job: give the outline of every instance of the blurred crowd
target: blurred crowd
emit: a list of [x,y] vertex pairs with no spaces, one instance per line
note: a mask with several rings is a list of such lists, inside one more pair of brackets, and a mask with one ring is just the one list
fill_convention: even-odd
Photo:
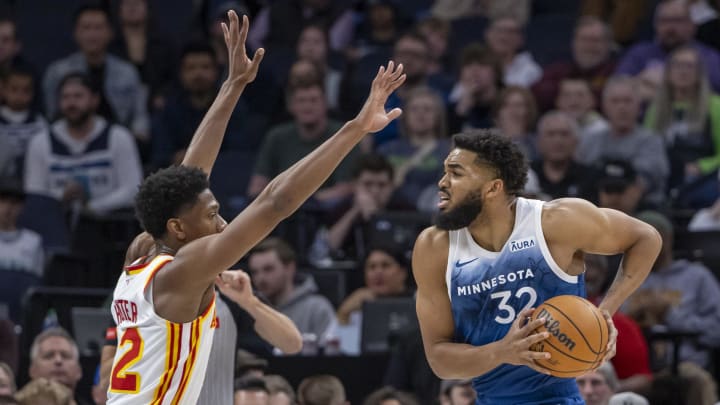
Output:
[[[576,381],[587,404],[715,404],[720,363],[720,0],[188,0],[184,1],[108,0],[100,2],[1,0],[0,25],[0,404],[103,404],[107,382],[98,366],[101,354],[114,353],[116,340],[109,316],[93,326],[97,339],[89,347],[70,307],[106,308],[129,242],[140,230],[131,209],[138,186],[147,173],[178,163],[226,75],[227,55],[221,25],[230,9],[250,17],[249,47],[267,49],[258,77],[245,91],[230,120],[210,183],[226,220],[235,216],[277,175],[325,141],[360,109],[378,66],[390,60],[403,64],[408,81],[388,100],[387,108],[401,107],[404,115],[382,131],[368,136],[299,212],[287,220],[238,265],[250,274],[256,294],[292,319],[304,335],[303,357],[316,359],[383,354],[386,367],[370,371],[378,375],[377,391],[360,393],[331,366],[324,374],[291,376],[271,367],[273,357],[283,355],[256,335],[250,316],[227,296],[218,301],[218,318],[227,331],[217,334],[201,404],[230,403],[214,395],[227,390],[237,404],[344,404],[349,400],[370,405],[473,404],[476,397],[469,381],[440,381],[429,371],[412,308],[414,289],[409,255],[418,232],[430,224],[438,202],[437,185],[453,134],[469,128],[495,128],[515,142],[527,158],[530,170],[525,196],[547,200],[572,196],[625,212],[653,225],[663,235],[663,249],[649,277],[613,319],[619,331],[617,356],[610,363]],[[586,256],[587,296],[598,304],[621,264],[621,256]],[[35,24],[33,20],[60,22],[66,31]],[[34,35],[51,39],[39,44]]]

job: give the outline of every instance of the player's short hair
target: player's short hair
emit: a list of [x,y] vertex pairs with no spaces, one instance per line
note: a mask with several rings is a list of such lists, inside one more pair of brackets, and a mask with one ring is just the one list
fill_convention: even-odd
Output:
[[361,174],[365,172],[380,173],[387,173],[391,181],[394,177],[394,169],[392,165],[384,156],[373,153],[368,154],[364,154],[358,157],[353,168],[352,176],[353,180],[359,178]]
[[280,238],[276,237],[268,237],[250,250],[248,257],[257,253],[263,253],[271,251],[275,252],[280,260],[285,265],[296,262],[296,254],[293,248],[287,242]]
[[88,3],[82,5],[76,9],[73,15],[73,26],[76,26],[80,18],[85,14],[91,12],[97,12],[103,14],[105,17],[107,24],[110,25],[112,20],[110,13],[108,9],[98,4]]
[[528,177],[528,164],[520,149],[508,137],[504,136],[496,129],[474,129],[462,132],[453,136],[454,147],[476,153],[476,163],[492,166],[498,178],[502,179],[507,195],[518,196],[523,192]]
[[40,345],[46,340],[50,338],[57,337],[65,339],[71,346],[73,351],[73,357],[77,360],[79,360],[79,350],[77,344],[70,334],[64,329],[60,327],[53,327],[45,330],[38,334],[33,341],[30,351],[30,358],[33,363],[39,355]]
[[342,383],[337,377],[330,375],[316,375],[305,378],[301,381],[298,387],[297,394],[298,405],[341,405],[345,403],[346,399],[346,395],[344,387]]
[[160,170],[146,178],[140,187],[135,199],[136,216],[145,230],[155,239],[163,238],[167,231],[166,225],[168,220],[177,217],[182,210],[192,207],[197,201],[199,195],[205,190],[209,188],[209,184],[206,174],[198,168],[183,166],[173,166]]

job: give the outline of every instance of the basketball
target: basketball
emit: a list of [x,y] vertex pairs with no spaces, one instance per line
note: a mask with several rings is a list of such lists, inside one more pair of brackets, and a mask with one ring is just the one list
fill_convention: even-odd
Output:
[[598,365],[606,351],[609,337],[607,323],[600,310],[590,302],[581,297],[569,295],[561,295],[550,298],[535,309],[531,319],[546,318],[545,324],[539,327],[535,332],[549,331],[550,336],[546,339],[531,346],[531,350],[551,353],[550,359],[540,359],[535,361],[541,366],[547,368],[555,377],[570,378],[582,375]]

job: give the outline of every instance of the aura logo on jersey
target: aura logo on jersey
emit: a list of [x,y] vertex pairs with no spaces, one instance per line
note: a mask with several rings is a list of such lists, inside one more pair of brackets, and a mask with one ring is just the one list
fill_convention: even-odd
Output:
[[543,308],[537,318],[545,318],[545,327],[550,335],[554,337],[571,351],[573,350],[576,344],[574,341],[565,334],[561,332],[560,327],[560,322],[554,319],[550,313],[544,308]]
[[531,237],[510,241],[510,251],[515,252],[533,247],[536,245],[535,238]]
[[459,286],[457,288],[457,296],[463,296],[477,294],[481,293],[507,283],[512,283],[518,281],[534,277],[533,271],[529,268],[515,271],[510,273],[497,275],[498,276],[483,280],[479,283]]

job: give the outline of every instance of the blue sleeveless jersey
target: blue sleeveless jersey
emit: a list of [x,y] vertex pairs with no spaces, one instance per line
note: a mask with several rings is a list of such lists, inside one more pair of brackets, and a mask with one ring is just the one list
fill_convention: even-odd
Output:
[[[542,201],[518,198],[516,204],[516,215],[514,229],[500,252],[490,252],[476,244],[467,228],[449,232],[449,252],[446,279],[454,321],[456,342],[478,346],[501,340],[506,335],[517,315],[523,308],[536,307],[549,298],[559,295],[585,295],[583,276],[571,276],[561,270],[550,255],[541,227]],[[507,405],[584,404],[574,379],[560,378],[541,374],[528,367],[504,364],[483,375],[474,378],[473,384],[478,396],[477,404]]]

